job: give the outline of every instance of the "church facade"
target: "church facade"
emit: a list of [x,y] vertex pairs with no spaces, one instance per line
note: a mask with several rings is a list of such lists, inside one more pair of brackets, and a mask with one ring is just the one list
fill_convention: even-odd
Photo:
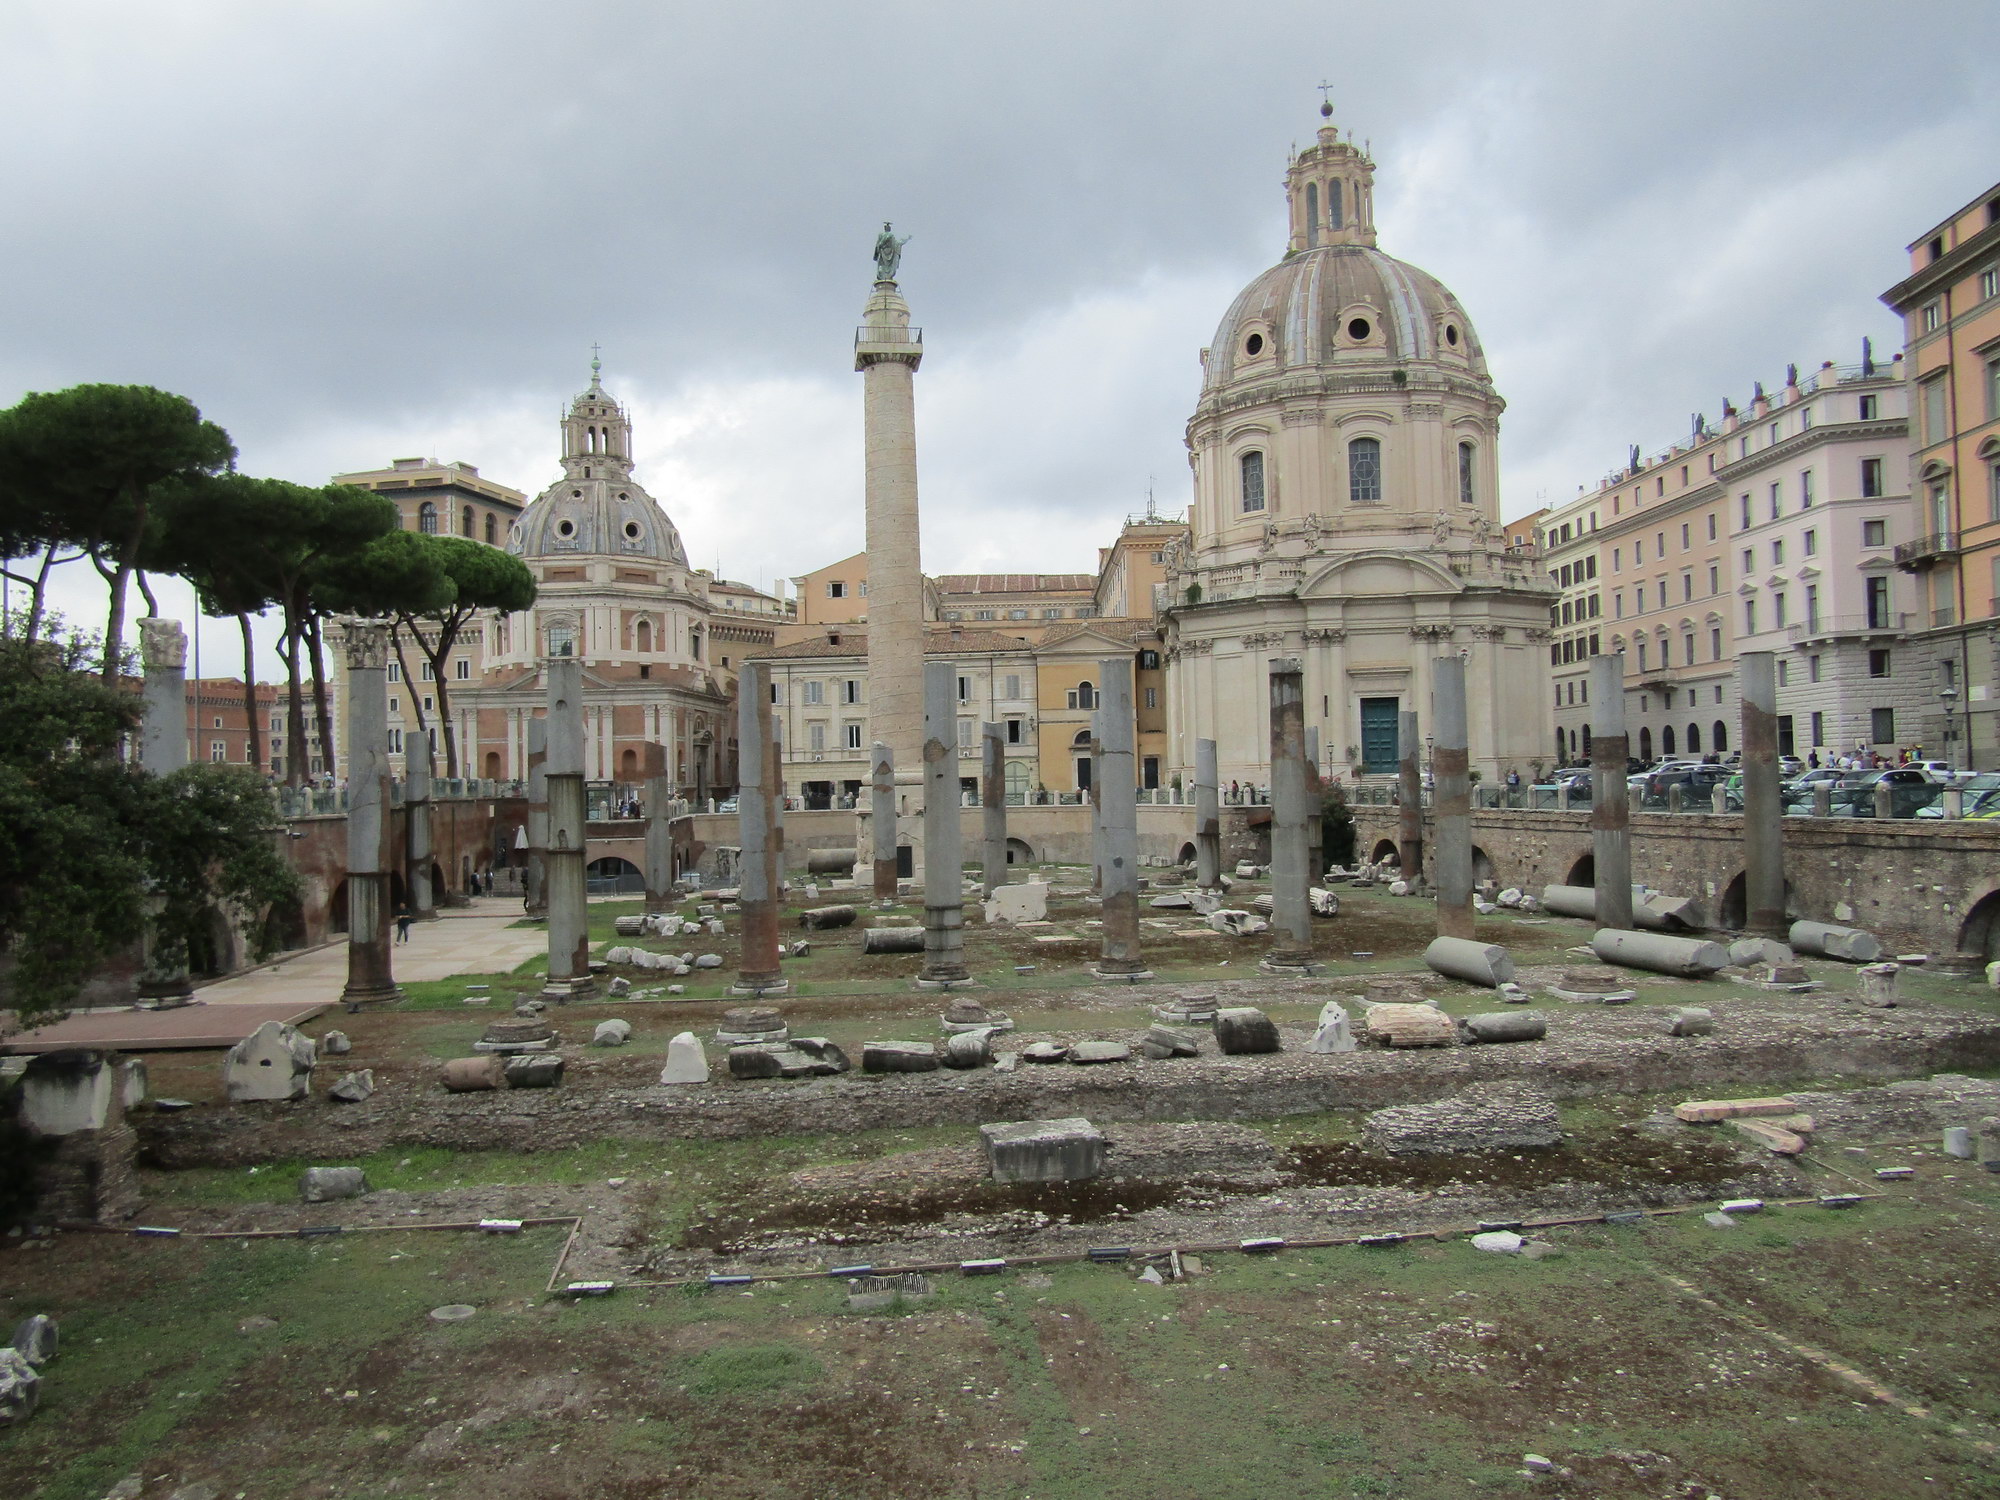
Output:
[[1399,757],[1399,713],[1415,710],[1428,733],[1432,663],[1448,653],[1466,660],[1472,767],[1490,779],[1529,767],[1540,750],[1552,586],[1538,565],[1538,549],[1510,543],[1499,520],[1497,444],[1503,406],[1467,312],[1436,278],[1375,248],[1373,162],[1328,122],[1286,172],[1290,238],[1283,260],[1254,280],[1229,307],[1202,358],[1202,391],[1185,433],[1195,487],[1189,540],[1169,551],[1163,615],[1174,766],[1191,771],[1197,737],[1217,740],[1220,781],[1269,782],[1267,670],[1275,657],[1302,660],[1309,730],[1317,727],[1322,774],[1351,777],[1392,773]]

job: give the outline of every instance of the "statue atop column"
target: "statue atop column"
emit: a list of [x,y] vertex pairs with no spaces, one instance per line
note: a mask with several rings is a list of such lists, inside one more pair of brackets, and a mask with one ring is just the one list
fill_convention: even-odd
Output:
[[893,235],[891,222],[885,221],[882,230],[875,243],[873,254],[876,266],[878,282],[894,282],[899,268],[903,245],[908,244],[911,237],[898,238]]

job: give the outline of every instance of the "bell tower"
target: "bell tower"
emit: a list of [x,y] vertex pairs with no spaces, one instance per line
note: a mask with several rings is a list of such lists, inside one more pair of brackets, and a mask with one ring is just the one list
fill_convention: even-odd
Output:
[[1332,245],[1376,246],[1373,212],[1373,161],[1342,136],[1332,122],[1333,107],[1325,100],[1319,110],[1324,121],[1315,143],[1294,157],[1286,176],[1290,229],[1289,254]]
[[601,360],[593,346],[592,380],[587,391],[576,398],[562,424],[563,440],[562,462],[566,474],[572,478],[629,477],[632,463],[630,421],[624,410],[601,386]]

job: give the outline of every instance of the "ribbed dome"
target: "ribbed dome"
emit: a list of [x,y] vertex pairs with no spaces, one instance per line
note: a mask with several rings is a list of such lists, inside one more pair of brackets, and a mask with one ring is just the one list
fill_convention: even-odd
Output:
[[550,559],[564,556],[603,555],[651,559],[686,566],[686,552],[676,529],[651,496],[625,475],[611,479],[565,476],[530,503],[514,527],[508,550],[526,559]]
[[1212,388],[1242,377],[1307,366],[1434,360],[1484,375],[1483,351],[1461,304],[1434,276],[1366,245],[1339,244],[1298,252],[1257,278],[1240,294],[1222,319],[1208,354],[1203,387]]

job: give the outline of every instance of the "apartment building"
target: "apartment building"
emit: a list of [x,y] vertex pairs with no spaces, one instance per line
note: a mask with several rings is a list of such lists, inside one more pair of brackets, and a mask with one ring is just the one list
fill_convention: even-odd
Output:
[[1785,753],[1889,752],[1909,744],[1909,721],[1920,672],[1903,648],[1914,592],[1895,572],[1893,548],[1911,528],[1904,451],[1906,423],[1900,359],[1879,366],[1865,350],[1860,365],[1827,364],[1803,378],[1794,366],[1776,393],[1757,385],[1745,408],[1726,401],[1717,425],[1697,415],[1686,439],[1646,458],[1634,447],[1625,466],[1543,519],[1543,535],[1560,594],[1552,616],[1551,669],[1560,757],[1578,760],[1589,753],[1588,658],[1599,651],[1623,655],[1627,731],[1637,757],[1732,754],[1740,711],[1736,658],[1745,649],[1779,654],[1780,749]]
[[1908,249],[1911,273],[1881,298],[1903,318],[1912,425],[1909,458],[1920,516],[1915,533],[1895,548],[1895,561],[1912,583],[1921,649],[1931,676],[1916,728],[1924,745],[1941,756],[1982,770],[2000,766],[2000,524],[2000,183],[1915,239]]

